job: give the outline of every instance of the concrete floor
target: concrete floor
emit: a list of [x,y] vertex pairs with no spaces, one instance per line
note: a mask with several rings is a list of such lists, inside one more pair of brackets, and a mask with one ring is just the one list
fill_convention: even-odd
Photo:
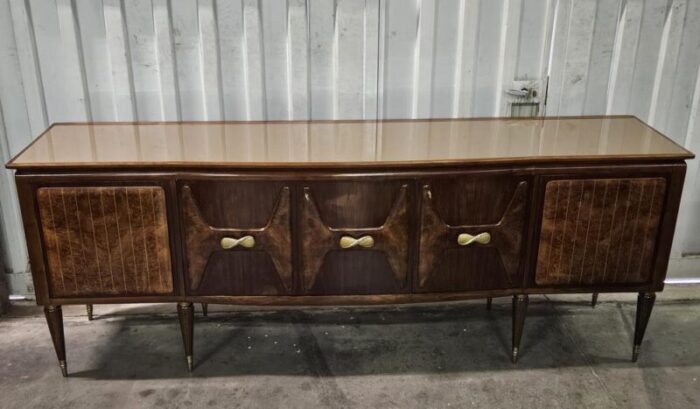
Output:
[[638,364],[630,363],[635,306],[633,295],[603,294],[596,309],[590,309],[587,296],[531,297],[520,362],[515,366],[509,362],[511,316],[509,299],[494,300],[493,311],[486,312],[483,301],[406,307],[298,309],[283,310],[210,306],[209,318],[200,317],[198,305],[195,332],[195,372],[189,375],[186,368],[174,305],[141,305],[95,306],[96,320],[88,323],[83,306],[63,308],[70,378],[61,378],[41,309],[28,303],[16,304],[10,314],[0,318],[0,408],[129,408],[152,407],[177,408],[221,407],[234,408],[460,408],[465,407],[512,408],[700,408],[700,287],[674,287],[659,294]]

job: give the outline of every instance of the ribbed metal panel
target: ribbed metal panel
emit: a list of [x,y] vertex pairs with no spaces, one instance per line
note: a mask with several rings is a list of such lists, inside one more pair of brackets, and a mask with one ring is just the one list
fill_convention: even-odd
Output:
[[[0,0],[0,152],[3,161],[11,157],[52,122],[92,120],[260,119],[457,117],[508,115],[513,100],[503,90],[529,82],[539,86],[542,95],[549,75],[548,101],[541,111],[548,115],[627,113],[639,116],[690,149],[700,152],[700,81],[700,2],[688,0],[257,0]],[[27,272],[27,259],[11,173],[5,170],[0,182],[3,242],[6,264],[11,272]],[[696,160],[690,163],[675,253],[700,251],[700,236],[689,233],[700,230],[700,196],[696,191],[698,168]],[[14,281],[15,292],[26,292],[23,288]]]

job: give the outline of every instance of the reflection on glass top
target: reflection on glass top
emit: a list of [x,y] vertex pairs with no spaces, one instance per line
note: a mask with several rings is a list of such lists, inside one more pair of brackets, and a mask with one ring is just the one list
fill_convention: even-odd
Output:
[[377,121],[278,122],[180,123],[86,123],[56,124],[8,165],[14,168],[65,166],[81,167],[158,165],[185,166],[225,166],[230,165],[261,166],[321,166],[374,165],[383,163],[414,162],[466,163],[486,160],[543,161],[567,158],[575,159],[659,157],[680,159],[691,157],[690,153],[633,117],[597,117],[592,118],[512,119],[468,119]]

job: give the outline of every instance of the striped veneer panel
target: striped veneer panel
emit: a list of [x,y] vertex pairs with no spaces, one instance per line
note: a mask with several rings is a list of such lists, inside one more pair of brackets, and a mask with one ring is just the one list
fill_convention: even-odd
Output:
[[40,188],[37,193],[45,250],[47,256],[50,290],[53,297],[72,296],[163,294],[171,293],[173,288],[164,192],[161,187],[91,187],[81,188],[71,187],[67,188]]
[[639,283],[648,281],[651,277],[656,240],[665,196],[666,180],[662,178],[631,178],[627,179],[585,179],[549,181],[546,185],[535,280],[538,285],[573,285]]

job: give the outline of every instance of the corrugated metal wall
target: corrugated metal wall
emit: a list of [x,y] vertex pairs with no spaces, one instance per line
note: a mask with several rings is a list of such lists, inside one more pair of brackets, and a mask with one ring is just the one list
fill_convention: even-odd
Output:
[[[503,90],[528,84],[543,94],[549,77],[545,115],[612,114],[629,113],[639,116],[690,149],[700,152],[700,81],[700,1],[691,0],[283,0],[0,0],[0,153],[5,161],[53,122],[91,120],[251,119],[459,117],[508,115],[512,99]],[[27,259],[11,173],[6,170],[0,179],[3,248],[14,292],[26,292]],[[700,217],[697,161],[689,165],[688,180],[674,254],[700,251]]]

